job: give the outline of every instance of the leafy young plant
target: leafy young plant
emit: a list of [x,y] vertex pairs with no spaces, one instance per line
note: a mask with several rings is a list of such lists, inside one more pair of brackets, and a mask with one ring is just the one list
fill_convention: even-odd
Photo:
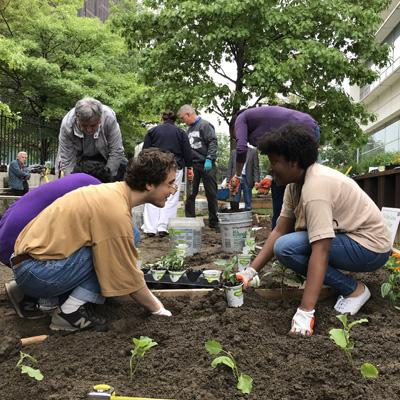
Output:
[[251,393],[253,379],[248,375],[240,373],[237,367],[236,361],[233,356],[230,352],[224,350],[219,342],[215,340],[208,340],[205,344],[205,348],[212,356],[216,356],[222,353],[223,355],[214,358],[211,364],[212,368],[216,368],[217,366],[222,364],[228,366],[232,371],[235,378],[237,382],[237,387],[242,393],[247,394]]
[[237,265],[237,256],[233,256],[232,258],[227,260],[221,259],[214,261],[214,265],[215,264],[224,268],[222,276],[222,280],[225,284],[226,283],[230,284],[234,286],[240,284],[241,282],[236,277],[236,273],[235,269]]
[[148,265],[153,269],[156,270],[160,270],[167,269],[171,271],[180,271],[184,269],[184,263],[185,259],[184,256],[178,254],[177,248],[172,248],[168,254],[162,257],[157,261],[153,264]]
[[33,357],[27,353],[21,352],[20,350],[20,357],[16,365],[16,367],[20,369],[22,374],[26,374],[30,377],[38,381],[42,381],[44,377],[40,370],[41,369],[33,368],[32,366],[25,364],[26,360],[30,364],[36,364],[37,360]]
[[[337,328],[329,330],[330,338],[345,354],[351,366],[354,366],[354,362],[352,356],[352,352],[354,348],[355,342],[350,337],[350,333],[353,327],[368,322],[368,319],[364,318],[349,323],[347,313],[342,315],[337,315],[337,317],[343,325],[343,329]],[[360,368],[360,372],[364,378],[370,379],[377,378],[379,371],[373,364],[369,363],[363,363]]]
[[393,253],[385,265],[385,267],[390,273],[390,274],[386,282],[381,285],[381,294],[383,298],[388,298],[390,304],[400,311],[400,307],[395,304],[400,300],[400,253]]
[[133,348],[131,351],[130,364],[130,379],[132,379],[137,370],[140,361],[144,356],[147,351],[151,348],[159,344],[152,339],[146,336],[140,336],[140,338],[132,338]]

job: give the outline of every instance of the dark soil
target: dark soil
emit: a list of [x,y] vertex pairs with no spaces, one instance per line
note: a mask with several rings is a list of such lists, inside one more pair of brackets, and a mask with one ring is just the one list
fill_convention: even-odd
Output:
[[[132,303],[120,303],[111,300],[97,310],[110,321],[110,329],[107,333],[85,332],[65,335],[55,334],[48,330],[48,320],[27,321],[16,317],[7,301],[1,283],[0,304],[0,396],[9,400],[36,399],[54,399],[69,400],[84,399],[95,383],[107,383],[115,387],[119,395],[183,400],[260,399],[312,400],[347,399],[396,399],[400,397],[400,362],[399,358],[400,338],[400,325],[399,312],[389,307],[379,294],[379,286],[385,276],[384,271],[362,276],[374,295],[356,318],[367,317],[370,323],[354,328],[354,367],[350,366],[345,356],[329,339],[328,330],[340,326],[333,310],[334,298],[318,303],[316,331],[312,338],[292,337],[287,335],[292,317],[298,305],[297,301],[268,301],[259,297],[251,290],[246,293],[244,306],[237,309],[227,309],[222,291],[215,290],[202,299],[181,298],[163,298],[165,306],[173,312],[173,318],[152,317],[140,307]],[[232,373],[226,367],[210,368],[211,358],[204,348],[205,340],[216,339],[235,356],[240,371],[253,377],[254,385],[252,393],[246,396],[236,389]],[[19,338],[39,334],[51,334],[47,341],[22,349],[38,359],[38,366],[44,375],[44,381],[36,382],[14,368],[18,359]],[[221,256],[220,241],[214,231],[204,228],[202,253],[190,261],[192,267],[213,267],[212,260]],[[128,377],[131,339],[142,335],[152,337],[158,344],[145,355],[133,380]],[[160,256],[168,246],[168,238],[143,240],[142,254],[149,262]],[[357,369],[365,360],[374,363],[380,370],[380,377],[374,381],[364,380]]]

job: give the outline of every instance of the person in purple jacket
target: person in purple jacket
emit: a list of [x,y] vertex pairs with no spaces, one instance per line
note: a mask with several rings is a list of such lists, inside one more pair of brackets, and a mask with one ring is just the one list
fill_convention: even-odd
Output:
[[[232,194],[236,193],[240,185],[241,173],[245,162],[248,149],[247,143],[257,147],[259,139],[265,134],[288,124],[299,124],[305,127],[315,138],[318,143],[320,139],[320,129],[318,123],[308,114],[295,110],[280,106],[261,106],[241,110],[234,116],[234,128],[232,135],[236,140],[237,144],[236,151],[236,175],[232,177],[229,184]],[[271,190],[272,194],[273,211],[272,228],[274,228],[281,211],[285,186],[278,186],[273,182]]]

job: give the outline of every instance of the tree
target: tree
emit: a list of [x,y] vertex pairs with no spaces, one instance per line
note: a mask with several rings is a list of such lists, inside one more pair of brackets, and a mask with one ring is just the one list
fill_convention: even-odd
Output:
[[[140,52],[140,64],[147,83],[156,86],[157,104],[178,106],[187,102],[216,113],[231,126],[233,115],[243,106],[262,103],[277,104],[280,96],[295,99],[295,108],[312,114],[321,124],[323,141],[338,144],[344,142],[363,143],[366,139],[357,123],[365,123],[374,117],[359,103],[354,103],[341,86],[347,78],[351,85],[364,86],[377,78],[370,65],[381,67],[387,62],[387,47],[376,42],[374,34],[380,22],[380,13],[389,4],[388,0],[147,0],[137,3],[133,0],[121,0],[122,11],[114,19],[114,26],[121,31],[131,49]],[[233,74],[224,69],[227,65],[235,67]]]
[[135,71],[137,66],[132,53],[128,51],[123,39],[119,35],[112,33],[108,24],[104,24],[96,18],[81,18],[77,16],[77,9],[82,6],[82,0],[0,0],[0,77],[1,99],[15,111],[19,111],[24,115],[60,120],[69,109],[83,96],[92,96],[112,107],[118,116],[126,141],[134,143],[134,139],[128,138],[142,135],[144,131],[139,121],[146,118],[151,112],[143,100],[148,88],[141,83]]

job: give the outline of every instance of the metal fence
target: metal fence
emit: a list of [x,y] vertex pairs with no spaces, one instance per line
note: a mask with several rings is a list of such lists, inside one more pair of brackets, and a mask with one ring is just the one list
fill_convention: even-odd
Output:
[[54,165],[57,152],[59,127],[58,123],[48,123],[38,120],[23,118],[19,119],[7,116],[0,112],[0,165],[8,165],[11,161],[15,160],[19,151],[26,151],[28,156],[28,165],[39,164],[44,165],[46,161],[50,161],[52,166]]

